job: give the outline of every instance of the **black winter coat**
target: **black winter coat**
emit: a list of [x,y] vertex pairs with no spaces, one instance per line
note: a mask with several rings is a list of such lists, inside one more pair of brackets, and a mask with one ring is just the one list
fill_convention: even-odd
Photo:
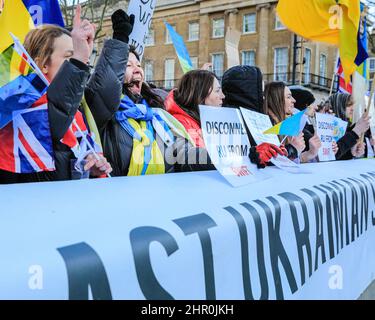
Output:
[[[112,166],[113,170],[113,176],[123,176],[128,174],[133,147],[133,139],[121,126],[115,118],[115,114],[119,108],[121,100],[124,78],[129,52],[128,44],[116,39],[109,39],[105,43],[94,72],[89,81],[85,93],[86,100],[89,106],[97,125],[100,134],[105,156]],[[183,138],[177,137],[174,145],[170,147],[166,146],[156,133],[156,140],[161,151],[164,156],[166,173],[177,171],[209,170],[214,169],[209,160],[207,164],[188,165],[189,160],[198,158],[205,150],[198,148],[194,148]]]

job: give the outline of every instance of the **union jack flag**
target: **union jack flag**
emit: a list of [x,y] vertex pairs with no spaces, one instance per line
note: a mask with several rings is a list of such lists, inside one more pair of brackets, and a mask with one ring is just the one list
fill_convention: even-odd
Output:
[[86,156],[94,151],[96,153],[102,153],[102,149],[95,141],[95,137],[93,133],[89,131],[84,120],[82,113],[78,110],[72,123],[65,134],[61,142],[71,148],[72,151],[77,159],[80,160],[84,159]]
[[338,76],[338,92],[352,94],[352,80],[348,85],[345,81],[344,72],[342,64],[340,59],[338,59],[338,61],[336,73]]
[[32,108],[14,111],[12,121],[0,130],[0,169],[11,172],[18,173],[29,173],[45,171],[54,171],[55,167],[53,149],[48,118],[47,102],[45,94],[41,99],[34,103]]

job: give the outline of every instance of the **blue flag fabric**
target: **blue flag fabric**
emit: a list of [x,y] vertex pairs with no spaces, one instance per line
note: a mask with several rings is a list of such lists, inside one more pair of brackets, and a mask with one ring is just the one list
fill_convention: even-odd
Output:
[[[358,53],[355,62],[357,66],[359,66],[363,63],[365,62],[366,63],[366,60],[369,56],[367,50],[368,49],[367,42],[367,20],[365,17],[363,23],[363,29],[361,34],[361,25],[359,26],[358,35]],[[365,8],[364,4],[362,2],[361,4],[361,12],[363,12]],[[366,66],[365,64],[364,69],[365,70],[366,70]],[[362,22],[363,21],[359,22],[362,23]]]
[[26,109],[32,106],[36,101],[40,99],[47,90],[47,86],[34,72],[26,76],[22,75],[0,88],[0,129],[6,126],[10,122],[12,121],[13,111],[19,110]]
[[306,109],[297,113],[272,127],[264,132],[262,133],[267,134],[273,134],[289,136],[295,136],[299,135],[306,125],[307,119],[306,114],[305,116]]
[[[28,10],[33,19],[35,25],[38,26],[41,24],[54,24],[59,26],[64,27],[64,22],[58,1],[59,0],[22,0],[25,6]],[[42,12],[42,17],[37,16]]]
[[193,69],[193,66],[187,49],[184,42],[183,38],[175,31],[171,25],[166,22],[164,22],[172,40],[174,47],[180,63],[180,64],[184,74],[185,73]]

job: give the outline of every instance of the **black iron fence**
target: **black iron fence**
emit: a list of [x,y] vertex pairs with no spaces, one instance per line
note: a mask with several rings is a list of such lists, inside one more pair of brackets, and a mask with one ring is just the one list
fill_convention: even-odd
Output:
[[[320,90],[326,92],[330,92],[332,84],[332,78],[328,78],[318,75],[310,73],[308,74],[302,73],[302,82],[299,78],[299,74],[297,74],[295,84],[298,85],[300,84],[306,87],[316,90]],[[274,81],[282,81],[289,85],[293,84],[293,73],[282,73],[280,74],[263,74],[263,79],[266,83]],[[172,89],[178,85],[179,79],[175,79],[171,80],[155,80],[147,81],[148,83],[157,88],[160,88],[168,90]],[[335,92],[338,85],[337,82],[337,77],[335,77],[333,85],[333,92]]]

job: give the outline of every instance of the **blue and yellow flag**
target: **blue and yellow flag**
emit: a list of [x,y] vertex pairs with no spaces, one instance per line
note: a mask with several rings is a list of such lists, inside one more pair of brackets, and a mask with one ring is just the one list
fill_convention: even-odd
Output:
[[306,124],[307,120],[307,116],[305,115],[306,109],[302,111],[301,111],[281,122],[277,124],[271,128],[262,133],[265,134],[273,134],[291,136],[297,136],[302,131]]
[[358,36],[358,31],[361,13],[360,6],[360,0],[279,0],[277,11],[282,23],[289,29],[302,37],[310,40],[328,43],[339,47],[346,82],[349,83],[350,77],[359,65],[364,61],[360,51],[360,42]]
[[185,73],[193,69],[193,67],[189,54],[182,37],[174,30],[172,26],[165,22],[166,27],[169,33],[171,38],[177,55],[182,69],[184,74]]
[[362,2],[361,5],[361,12],[363,21],[362,24],[362,29],[360,25],[358,32],[358,44],[359,42],[358,50],[358,54],[355,62],[358,66],[357,71],[364,79],[368,80],[369,76],[368,68],[366,59],[368,58],[368,36],[367,34],[368,30],[368,25],[366,16],[364,10],[365,10],[365,6]]

